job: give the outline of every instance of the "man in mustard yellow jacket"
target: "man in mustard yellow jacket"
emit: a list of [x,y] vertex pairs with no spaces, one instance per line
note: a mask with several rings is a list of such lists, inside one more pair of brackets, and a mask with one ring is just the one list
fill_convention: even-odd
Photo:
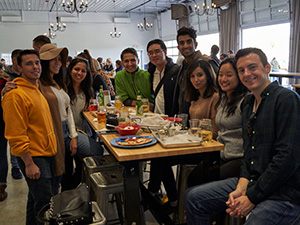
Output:
[[43,224],[36,221],[36,214],[45,204],[49,203],[52,193],[52,184],[54,155],[56,154],[57,148],[52,119],[47,101],[38,89],[38,82],[41,72],[41,67],[39,55],[35,50],[23,50],[18,57],[18,68],[21,73],[21,77],[14,80],[18,87],[5,94],[2,101],[3,112],[3,116],[5,123],[5,137],[8,139],[12,155],[17,156],[18,162],[22,172],[25,177],[29,191],[27,204],[26,225]]

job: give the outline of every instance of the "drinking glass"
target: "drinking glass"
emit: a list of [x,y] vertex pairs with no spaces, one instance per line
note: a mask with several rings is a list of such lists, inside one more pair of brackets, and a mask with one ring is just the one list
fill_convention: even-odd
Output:
[[211,119],[201,119],[200,122],[200,126],[201,130],[200,132],[202,136],[203,140],[204,141],[208,142],[212,140],[213,134],[212,128]]
[[146,97],[145,99],[142,99],[143,105],[143,111],[144,113],[148,113],[149,111],[149,101]]
[[120,109],[122,106],[121,96],[117,96],[119,95],[115,96],[115,108],[116,106],[118,113],[120,110]]
[[95,99],[90,99],[89,102],[89,112],[92,113],[93,111],[97,111],[97,100]]
[[183,114],[179,114],[175,117],[180,118],[182,119],[181,124],[182,122],[182,129],[187,129],[188,115],[189,114],[181,113]]
[[199,126],[200,124],[200,120],[198,119],[190,119],[189,122],[190,128],[190,132],[194,135],[198,135],[198,132],[200,128]]
[[106,114],[107,114],[105,106],[99,106],[98,108],[97,115],[98,123],[105,123],[106,121]]

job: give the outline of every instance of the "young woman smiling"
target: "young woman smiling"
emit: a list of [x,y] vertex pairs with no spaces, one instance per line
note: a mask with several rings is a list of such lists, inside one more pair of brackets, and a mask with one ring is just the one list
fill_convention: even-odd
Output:
[[83,58],[78,57],[73,59],[69,65],[68,70],[65,81],[70,99],[71,103],[71,107],[74,118],[76,128],[80,129],[86,133],[90,136],[92,134],[89,126],[83,116],[82,111],[86,110],[89,104],[89,100],[93,98],[92,79],[89,67],[89,64],[87,60]]
[[219,97],[217,91],[215,79],[215,74],[210,64],[206,61],[198,59],[192,62],[189,67],[187,72],[187,76],[185,88],[186,94],[186,100],[192,103],[189,110],[189,114],[191,119],[211,119],[213,130],[213,138],[216,139],[218,130],[215,123],[216,110],[215,106],[218,101]]
[[[241,163],[241,158],[244,154],[242,136],[242,124],[241,105],[248,92],[247,88],[240,81],[237,71],[235,60],[232,58],[227,58],[220,65],[219,71],[217,75],[217,85],[219,92],[219,99],[216,105],[217,113],[215,118],[215,122],[218,128],[218,134],[217,141],[224,144],[224,150],[220,152],[220,180],[232,177],[238,177]],[[199,179],[201,176],[201,169],[198,165],[190,174],[188,180],[188,186],[194,186],[203,183],[203,180]],[[213,178],[208,181],[212,181],[215,179]]]
[[[70,103],[70,99],[66,91],[66,87],[63,81],[62,69],[66,64],[68,53],[67,48],[58,48],[52,44],[44,44],[40,50],[40,54],[42,69],[40,80],[40,87],[41,91],[47,100],[50,108],[54,123],[56,124],[55,128],[60,133],[59,138],[61,142],[61,134],[63,137],[65,151],[62,156],[62,150],[60,150],[60,160],[55,164],[61,168],[60,176],[63,170],[67,172],[63,175],[62,190],[72,189],[78,185],[81,181],[80,173],[76,178],[72,177],[73,167],[73,160],[72,156],[80,154],[84,156],[101,155],[103,152],[102,148],[98,149],[92,147],[90,140],[86,135],[76,131]],[[60,177],[58,175],[55,190],[57,193]],[[60,121],[60,127],[58,124]],[[64,161],[64,156],[66,157]]]

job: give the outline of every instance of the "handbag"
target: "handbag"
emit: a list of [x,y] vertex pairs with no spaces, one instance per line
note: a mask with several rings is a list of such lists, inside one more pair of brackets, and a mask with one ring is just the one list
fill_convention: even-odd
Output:
[[51,224],[90,224],[93,220],[92,205],[88,187],[85,183],[81,183],[77,188],[71,190],[65,191],[56,195],[51,198],[49,203],[42,208],[39,212],[37,216],[38,221],[43,223],[48,222]]

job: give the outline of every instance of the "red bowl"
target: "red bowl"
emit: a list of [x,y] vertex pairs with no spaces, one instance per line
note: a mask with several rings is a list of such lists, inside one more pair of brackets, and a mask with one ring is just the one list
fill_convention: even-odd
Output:
[[120,125],[114,128],[119,132],[119,133],[121,136],[134,135],[136,134],[141,127],[142,126],[136,125]]
[[[174,122],[174,117],[166,117],[168,118],[164,118],[162,119],[168,120],[172,122]],[[182,120],[182,118],[176,118],[175,122],[178,123],[180,123]]]

